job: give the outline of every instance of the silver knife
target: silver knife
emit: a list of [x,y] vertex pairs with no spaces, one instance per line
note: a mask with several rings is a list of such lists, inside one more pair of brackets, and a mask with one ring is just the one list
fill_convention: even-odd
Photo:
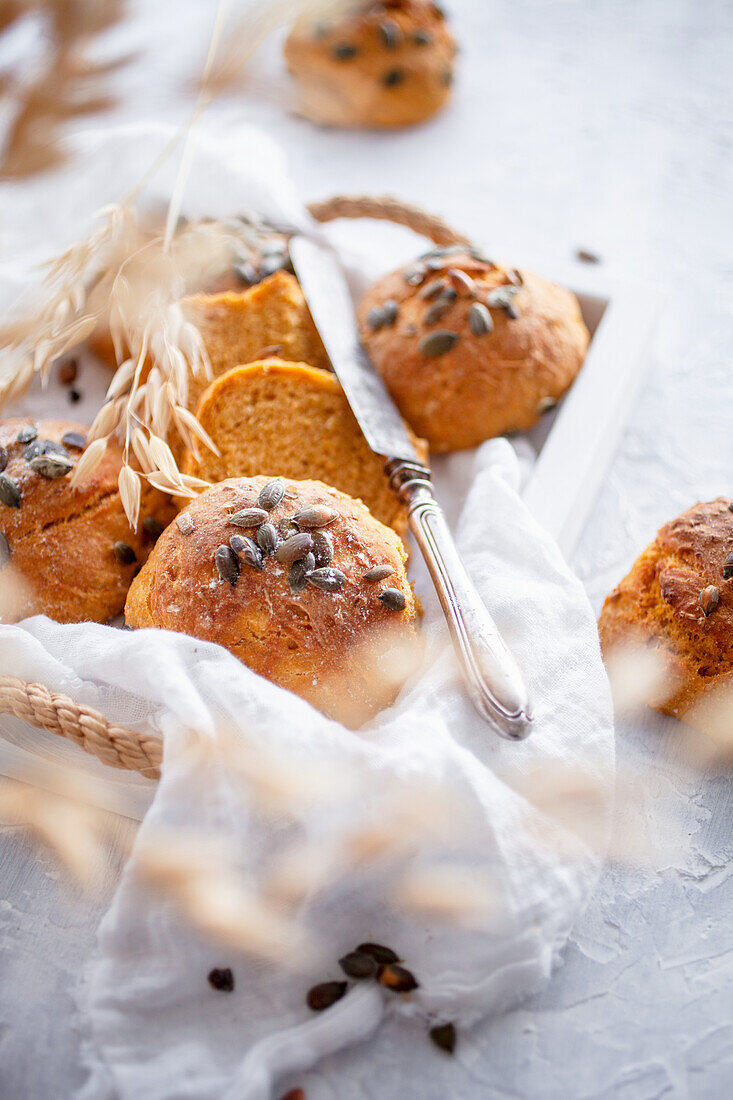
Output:
[[370,361],[359,339],[352,300],[341,266],[329,246],[298,234],[290,240],[290,256],[314,321],[336,373],[370,448],[386,460],[385,472],[394,491],[407,506],[411,531],[424,557],[439,598],[476,710],[501,736],[516,740],[526,737],[531,730],[532,717],[527,692],[520,671],[462,563],[441,508],[433,494],[430,471],[422,464],[383,380]]

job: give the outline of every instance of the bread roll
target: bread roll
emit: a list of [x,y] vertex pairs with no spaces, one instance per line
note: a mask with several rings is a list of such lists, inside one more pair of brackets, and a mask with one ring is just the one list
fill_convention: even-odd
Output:
[[436,453],[472,447],[492,437],[529,428],[566,392],[582,366],[590,337],[573,293],[538,276],[493,264],[478,253],[457,247],[432,250],[413,263],[380,279],[367,293],[359,306],[360,335],[405,419]]
[[[733,501],[722,497],[710,502],[697,504],[660,529],[651,545],[640,555],[628,575],[607,597],[598,623],[604,657],[610,658],[621,649],[642,646],[659,656],[665,672],[665,690],[649,700],[656,708],[704,730],[724,716],[715,714],[715,699],[733,706]],[[729,731],[733,719],[730,709],[726,717]]]
[[[407,523],[406,509],[389,487],[384,471],[384,460],[370,450],[335,375],[303,364],[286,363],[276,358],[233,369],[213,381],[201,397],[196,416],[221,453],[217,456],[201,446],[197,457],[187,451],[183,463],[183,471],[213,483],[231,477],[278,474],[292,480],[315,479],[333,486],[352,497],[361,499],[378,520],[404,534]],[[422,448],[423,459],[427,460],[426,449]]]
[[346,127],[398,128],[420,122],[441,110],[450,95],[456,49],[442,10],[428,0],[383,0],[365,4],[332,22],[305,20],[298,23],[285,42],[285,56],[290,72],[298,82],[300,98],[299,109],[303,115],[321,124]]
[[49,420],[11,419],[0,425],[0,620],[11,623],[35,614],[44,614],[59,622],[107,621],[122,611],[131,580],[147,557],[161,531],[175,513],[167,497],[143,483],[140,521],[137,531],[131,531],[120,498],[117,484],[123,453],[111,442],[98,468],[76,488],[70,485],[73,469],[84,450],[88,428],[77,423]]
[[165,628],[221,644],[259,674],[303,697],[327,714],[355,727],[392,701],[415,657],[419,608],[404,570],[405,551],[396,533],[373,518],[363,504],[315,480],[294,482],[257,477],[225,480],[201,495],[169,526],[130,589],[125,612],[128,626]]

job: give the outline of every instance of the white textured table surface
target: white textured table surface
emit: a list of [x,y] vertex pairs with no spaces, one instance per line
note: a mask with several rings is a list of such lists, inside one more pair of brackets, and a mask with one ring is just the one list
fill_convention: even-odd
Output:
[[[733,7],[725,0],[454,0],[455,22],[463,47],[455,107],[426,128],[382,137],[316,130],[270,106],[222,104],[266,125],[289,147],[294,173],[308,199],[341,192],[394,192],[437,211],[511,260],[512,253],[565,262],[580,245],[599,252],[609,274],[665,286],[668,293],[653,352],[653,361],[574,561],[597,604],[662,522],[695,501],[731,491],[733,400],[733,267],[731,257]],[[335,1058],[302,1081],[309,1100],[392,1096],[577,1100],[653,1100],[657,1097],[726,1098],[733,1095],[733,801],[729,778],[692,776],[679,765],[679,729],[674,722],[651,716],[618,730],[621,773],[646,777],[622,801],[627,828],[648,841],[648,869],[610,868],[566,949],[563,964],[546,990],[524,1007],[465,1036],[453,1061],[424,1047],[424,1079],[401,1080],[399,1066],[407,1047],[426,1040],[408,1028],[383,1032],[370,1047]],[[73,1015],[73,982],[93,947],[96,925],[109,900],[119,866],[111,866],[104,896],[94,906],[62,885],[53,866],[5,828],[0,861],[0,1095],[43,1099],[70,1096],[84,1079]],[[175,6],[140,4],[130,30],[114,32],[144,50],[125,78],[125,116],[176,113],[179,75],[199,52],[212,5],[190,0]],[[120,838],[131,826],[115,819]]]

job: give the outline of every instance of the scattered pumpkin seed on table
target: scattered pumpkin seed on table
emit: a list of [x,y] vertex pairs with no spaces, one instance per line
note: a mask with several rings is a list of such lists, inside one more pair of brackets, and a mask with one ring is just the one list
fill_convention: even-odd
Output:
[[234,990],[234,977],[231,968],[213,968],[208,975],[208,981],[212,988],[218,991],[231,992]]
[[375,976],[379,965],[373,955],[364,952],[358,951],[349,952],[339,960],[339,964],[344,972],[350,977],[357,980],[367,979]]
[[399,957],[395,951],[389,947],[378,943],[370,942],[365,942],[358,945],[356,950],[361,953],[365,953],[371,955],[378,963],[383,965],[400,962]]
[[345,981],[329,981],[312,987],[307,994],[306,1001],[309,1007],[315,1011],[322,1011],[330,1007],[345,995],[349,984]]

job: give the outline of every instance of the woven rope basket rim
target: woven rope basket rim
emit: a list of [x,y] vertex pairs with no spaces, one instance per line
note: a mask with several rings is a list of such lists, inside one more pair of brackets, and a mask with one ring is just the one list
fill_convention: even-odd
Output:
[[[159,778],[162,755],[162,741],[157,735],[128,729],[107,719],[103,714],[93,708],[77,703],[62,693],[53,692],[43,685],[8,676],[0,676],[0,714],[10,714],[37,728],[65,737],[109,766],[136,771],[149,778]],[[438,217],[427,213],[418,207],[389,196],[378,197],[337,195],[323,201],[311,203],[307,209],[316,221],[323,223],[339,219],[378,219],[401,225],[441,246],[452,244],[470,245],[469,240]]]

